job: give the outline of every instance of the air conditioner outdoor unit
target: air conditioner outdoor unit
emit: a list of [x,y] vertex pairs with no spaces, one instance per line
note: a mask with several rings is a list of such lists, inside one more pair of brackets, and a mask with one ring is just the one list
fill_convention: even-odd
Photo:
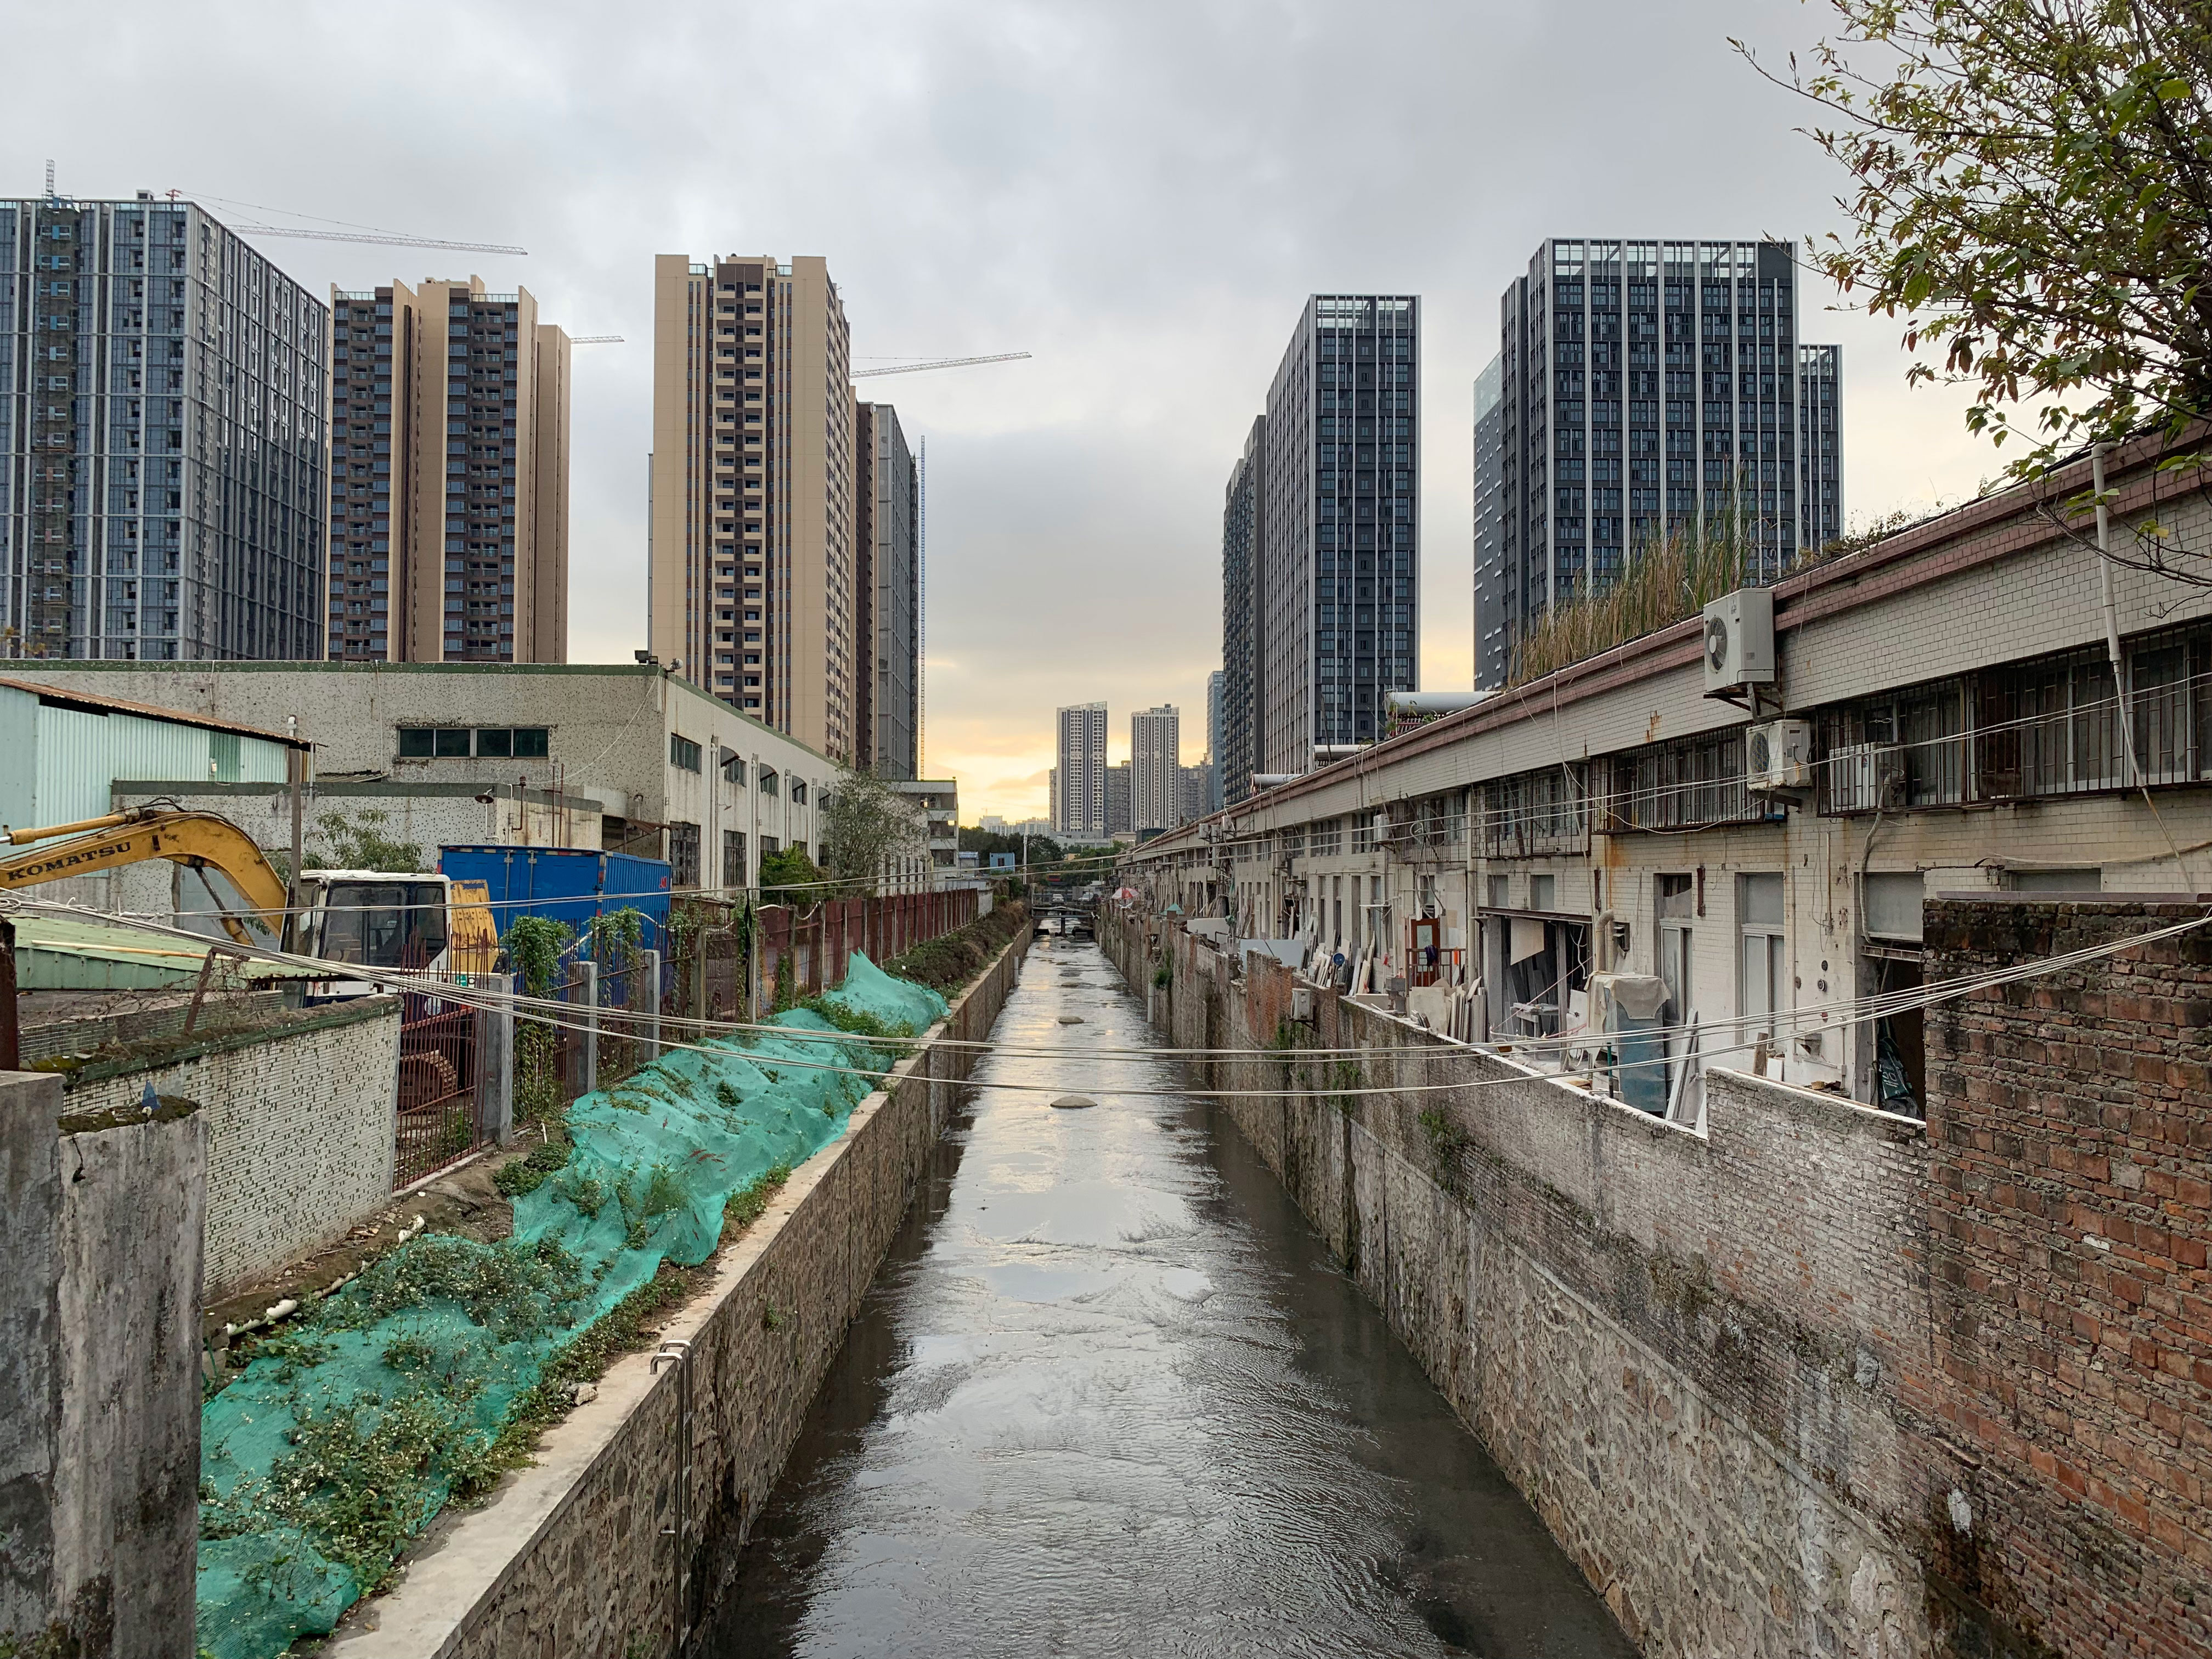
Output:
[[1901,804],[1904,787],[1903,757],[1896,750],[1878,744],[1863,744],[1840,747],[1832,752],[1827,761],[1828,811],[1839,813],[1875,811]]
[[1754,793],[1784,793],[1809,788],[1812,781],[1811,729],[1807,720],[1785,719],[1749,726],[1745,733],[1746,787]]
[[1712,601],[1704,608],[1705,630],[1704,690],[1706,696],[1720,696],[1755,684],[1772,684],[1776,676],[1771,589],[1747,586]]

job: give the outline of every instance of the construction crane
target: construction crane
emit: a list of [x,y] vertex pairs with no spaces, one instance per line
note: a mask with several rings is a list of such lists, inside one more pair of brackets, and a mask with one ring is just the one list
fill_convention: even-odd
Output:
[[850,371],[853,379],[896,374],[947,368],[969,366],[1028,359],[1032,355],[1024,351],[995,355],[916,362],[891,367],[856,369]]
[[582,345],[624,343],[624,337],[617,335],[599,335],[585,337],[570,337],[570,345]]
[[[238,223],[228,227],[238,234],[276,236],[364,245],[407,246],[447,251],[479,252],[526,257],[527,250],[519,246],[416,237],[362,227],[351,229],[327,229],[258,224]],[[264,212],[284,210],[210,196],[204,199]],[[164,193],[173,202],[189,193],[173,187]]]

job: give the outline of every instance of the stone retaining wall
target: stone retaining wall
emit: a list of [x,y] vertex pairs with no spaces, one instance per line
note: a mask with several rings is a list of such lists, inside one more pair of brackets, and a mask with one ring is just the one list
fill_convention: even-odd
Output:
[[[952,1113],[975,1051],[941,1047],[945,1040],[984,1040],[1012,987],[1029,943],[1026,930],[967,991],[882,1089],[854,1110],[844,1136],[798,1169],[759,1221],[723,1255],[709,1289],[665,1324],[664,1337],[690,1341],[692,1425],[687,1622],[695,1623],[750,1533]],[[662,1530],[674,1522],[680,1378],[637,1353],[611,1365],[592,1400],[545,1434],[537,1464],[505,1482],[485,1507],[446,1522],[412,1559],[398,1587],[356,1611],[325,1651],[333,1659],[533,1659],[572,1655],[664,1656],[676,1650],[676,1551]]]
[[1170,1042],[1188,1047],[1340,1046],[1377,1051],[1352,1062],[1296,1067],[1263,1056],[1206,1067],[1237,1120],[1469,1426],[1478,1433],[1645,1653],[1671,1656],[1911,1656],[1942,1650],[1943,1613],[1931,1607],[1912,1540],[1957,1475],[1897,1409],[1897,1378],[1926,1352],[1917,1206],[1927,1146],[1920,1123],[1727,1071],[1709,1072],[1706,1131],[1688,1131],[1316,989],[1313,1023],[1291,1023],[1292,976],[1257,958],[1233,976],[1227,959],[1172,925],[1103,926],[1101,938],[1133,985],[1148,986],[1163,952],[1173,975],[1151,1005]]

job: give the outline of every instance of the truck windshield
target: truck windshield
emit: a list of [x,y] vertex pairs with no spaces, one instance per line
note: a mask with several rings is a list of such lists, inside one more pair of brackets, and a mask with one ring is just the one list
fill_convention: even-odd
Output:
[[437,882],[341,882],[331,884],[325,899],[321,953],[327,959],[377,968],[410,970],[429,968],[446,950],[447,935],[444,887]]

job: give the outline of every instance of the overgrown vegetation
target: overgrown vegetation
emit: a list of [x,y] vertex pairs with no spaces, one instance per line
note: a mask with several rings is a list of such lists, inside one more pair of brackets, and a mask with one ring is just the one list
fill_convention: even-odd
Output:
[[[564,1081],[559,1074],[559,1038],[553,1026],[526,1019],[515,1023],[513,1097],[514,1118],[518,1124],[537,1123],[557,1117],[566,1103]],[[523,994],[542,998],[550,995],[562,959],[575,939],[574,930],[556,919],[525,915],[512,921],[500,943],[513,971],[520,980]]]
[[1028,907],[1024,902],[995,905],[988,914],[954,932],[919,945],[884,966],[887,973],[922,984],[948,996],[981,972],[1028,921]]
[[928,834],[925,813],[915,798],[898,793],[871,771],[844,769],[820,806],[820,823],[824,857],[837,879],[836,896],[854,896],[875,893],[883,877],[906,873],[915,860],[927,861]]
[[1867,311],[1902,319],[1912,380],[1967,384],[1978,394],[1966,423],[2000,444],[2018,434],[2033,446],[2012,470],[2029,477],[2086,442],[2117,441],[2148,427],[2177,440],[2212,410],[2212,13],[2201,0],[1829,0],[1842,32],[1771,79],[1807,98],[1830,125],[1808,135],[1850,174],[1849,232],[1810,252],[1814,264]]
[[548,1125],[548,1137],[525,1158],[509,1161],[495,1172],[493,1178],[495,1186],[511,1199],[532,1192],[567,1164],[572,1150],[565,1128]]
[[336,811],[325,811],[305,831],[303,853],[309,867],[395,873],[421,872],[428,868],[421,844],[399,841],[385,832],[390,815],[383,810],[369,808],[352,816]]
[[827,892],[824,874],[801,846],[791,846],[763,855],[758,869],[762,902],[808,907],[818,902]]
[[1625,571],[1609,587],[1554,605],[1516,643],[1509,685],[1519,685],[1698,614],[1706,603],[1742,586],[1753,565],[1751,526],[1733,513],[1720,514],[1702,530],[1680,530],[1632,554]]

